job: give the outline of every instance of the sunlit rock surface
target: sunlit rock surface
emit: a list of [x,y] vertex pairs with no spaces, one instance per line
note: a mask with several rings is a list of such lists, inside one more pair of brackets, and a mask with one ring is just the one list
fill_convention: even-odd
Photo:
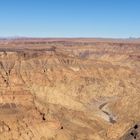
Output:
[[14,40],[1,40],[0,43],[0,140],[136,140],[140,140],[140,58],[140,40],[115,40],[93,39],[16,39]]

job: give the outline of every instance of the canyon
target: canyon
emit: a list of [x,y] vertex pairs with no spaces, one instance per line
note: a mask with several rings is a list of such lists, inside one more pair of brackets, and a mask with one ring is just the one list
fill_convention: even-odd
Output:
[[140,59],[140,40],[102,39],[86,39],[82,38],[72,39],[60,39],[26,38],[20,39],[1,39],[0,42],[0,140],[136,140],[140,140]]

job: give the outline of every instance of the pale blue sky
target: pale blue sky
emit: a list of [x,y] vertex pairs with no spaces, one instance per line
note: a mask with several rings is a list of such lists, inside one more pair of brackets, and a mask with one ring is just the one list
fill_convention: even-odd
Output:
[[0,37],[18,36],[33,37],[106,37],[119,38],[124,37],[122,38],[133,37],[140,37],[140,0],[0,0]]

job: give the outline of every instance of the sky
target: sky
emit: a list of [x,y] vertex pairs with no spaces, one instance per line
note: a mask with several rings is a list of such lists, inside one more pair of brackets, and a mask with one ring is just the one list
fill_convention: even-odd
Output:
[[92,37],[115,38],[123,38],[136,37],[136,38],[140,37],[140,0],[0,0],[0,37]]

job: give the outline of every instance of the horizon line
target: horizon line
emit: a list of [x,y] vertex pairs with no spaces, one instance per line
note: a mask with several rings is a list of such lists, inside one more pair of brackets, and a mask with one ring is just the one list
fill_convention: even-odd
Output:
[[46,37],[48,36],[44,37],[38,36],[39,37],[35,36],[3,36],[5,37],[1,36],[0,35],[0,39],[118,39],[127,40],[131,40],[135,39],[133,40],[140,39],[140,37],[62,37],[64,36],[60,37]]

